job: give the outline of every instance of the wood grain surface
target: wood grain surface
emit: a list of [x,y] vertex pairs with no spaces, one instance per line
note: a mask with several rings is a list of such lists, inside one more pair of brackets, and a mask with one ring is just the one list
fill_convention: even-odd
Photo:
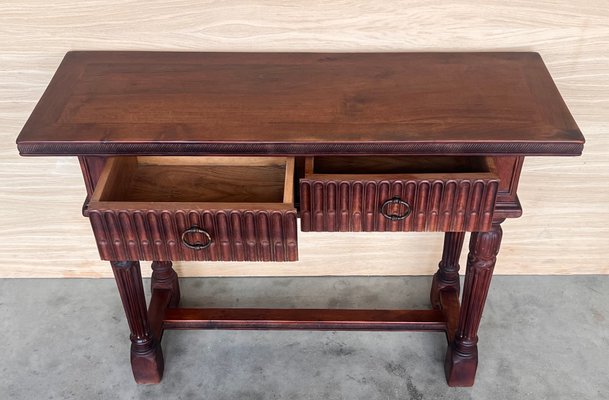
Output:
[[539,54],[535,52],[403,52],[395,53],[221,52],[70,51],[65,57],[17,139],[21,155],[193,154],[221,155],[284,154],[303,155],[368,153],[381,154],[445,154],[581,155],[584,139],[560,95]]
[[[282,1],[93,1],[58,1],[7,0],[0,3],[0,277],[112,277],[109,263],[99,261],[90,225],[79,213],[86,193],[76,158],[19,158],[15,143],[16,137],[67,50],[268,51],[364,52],[381,51],[539,51],[587,141],[582,158],[526,158],[519,190],[524,216],[504,223],[504,237],[495,273],[546,274],[609,273],[605,249],[609,240],[609,135],[609,1],[603,0],[580,2],[552,0],[540,1],[485,1],[453,2],[431,1],[388,1],[378,2],[346,0],[329,2]],[[431,233],[299,233],[299,262],[289,263],[177,263],[176,269],[181,276],[232,275],[267,275],[432,274],[440,258],[442,235]],[[144,264],[143,273],[148,276],[151,270]]]

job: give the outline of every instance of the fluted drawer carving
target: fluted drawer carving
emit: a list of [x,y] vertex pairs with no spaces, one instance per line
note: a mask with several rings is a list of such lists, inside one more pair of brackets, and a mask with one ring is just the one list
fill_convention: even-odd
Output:
[[112,157],[107,159],[85,213],[90,219],[101,257],[105,260],[198,261],[296,261],[298,257],[297,244],[297,215],[293,203],[294,158],[220,157],[147,157]]
[[[298,257],[296,213],[294,210],[124,210],[89,210],[88,214],[93,228],[101,258],[107,260],[204,261],[296,261]],[[191,249],[182,242],[182,232],[196,225],[210,234],[212,241],[208,248],[201,249]]]
[[[490,230],[498,185],[498,179],[486,178],[484,179],[449,179],[343,180],[321,179],[302,179],[300,184],[301,192],[301,225],[303,231],[484,231]],[[396,196],[410,205],[410,214],[401,220],[391,220],[382,215],[381,208],[384,203]]]

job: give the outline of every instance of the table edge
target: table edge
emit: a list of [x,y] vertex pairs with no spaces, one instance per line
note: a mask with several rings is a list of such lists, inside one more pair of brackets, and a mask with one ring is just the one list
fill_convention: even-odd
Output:
[[577,156],[583,153],[584,140],[564,142],[467,142],[359,142],[355,143],[323,142],[308,143],[288,142],[187,142],[89,143],[67,142],[32,142],[18,141],[17,146],[21,156],[31,156],[128,155],[256,155],[281,156],[340,155],[453,155],[494,155]]

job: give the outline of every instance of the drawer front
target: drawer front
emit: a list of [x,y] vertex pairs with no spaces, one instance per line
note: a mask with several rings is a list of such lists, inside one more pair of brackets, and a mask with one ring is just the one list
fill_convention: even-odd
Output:
[[127,156],[108,158],[87,208],[86,213],[90,219],[101,257],[105,260],[196,261],[294,261],[298,260],[297,241],[297,215],[293,203],[294,158],[232,157],[179,157]]
[[198,261],[296,261],[298,257],[296,211],[293,209],[289,210],[176,210],[132,209],[128,210],[108,209],[89,209],[88,213],[93,229],[101,258],[105,260]]
[[387,179],[304,179],[300,180],[301,206],[301,231],[445,231],[485,231],[490,230],[499,180],[486,176],[484,178],[452,179]]

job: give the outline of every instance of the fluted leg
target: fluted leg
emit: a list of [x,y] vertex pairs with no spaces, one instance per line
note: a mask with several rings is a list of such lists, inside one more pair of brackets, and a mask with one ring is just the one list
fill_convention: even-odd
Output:
[[172,261],[153,261],[151,266],[153,271],[151,279],[151,289],[165,289],[171,291],[171,299],[168,307],[178,307],[180,300],[180,291],[178,277],[176,272],[172,267]]
[[441,309],[440,300],[440,292],[447,288],[455,289],[457,296],[460,290],[459,273],[459,260],[465,235],[465,232],[445,232],[442,258],[438,266],[438,270],[433,277],[430,298],[433,308],[437,309]]
[[158,340],[153,337],[150,328],[139,262],[135,261],[113,262],[111,264],[125,312],[131,333],[131,359],[132,369],[136,382],[141,384],[152,383],[159,383],[163,375],[164,363],[162,351]]
[[449,386],[473,386],[478,362],[477,343],[478,339],[477,333],[494,268],[502,237],[502,230],[498,222],[493,224],[492,229],[487,232],[472,232],[470,241],[469,252],[458,326],[454,339],[449,345],[445,361],[445,372]]

